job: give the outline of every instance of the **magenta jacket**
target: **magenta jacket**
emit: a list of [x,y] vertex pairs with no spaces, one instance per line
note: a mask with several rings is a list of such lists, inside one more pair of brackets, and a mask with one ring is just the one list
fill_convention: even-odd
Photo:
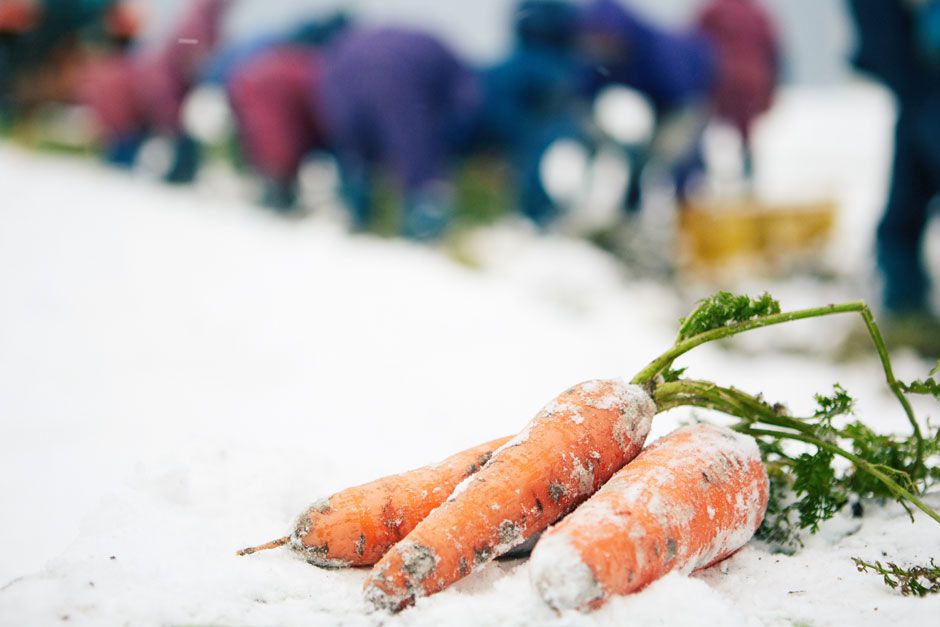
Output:
[[770,108],[777,85],[779,64],[779,47],[772,18],[756,0],[711,0],[699,15],[698,26],[713,42],[718,54],[718,77],[714,91],[714,106],[716,114],[738,128],[745,137],[749,136],[751,124],[756,117]]
[[181,132],[181,108],[187,94],[197,81],[202,68],[212,54],[220,38],[221,22],[230,0],[192,0],[188,9],[163,43],[152,50],[145,51],[135,58],[137,93],[139,103],[153,131],[161,134],[176,135]]
[[248,160],[263,177],[282,183],[290,183],[295,178],[303,158],[310,150],[323,145],[323,134],[320,122],[314,111],[313,100],[318,91],[322,65],[319,54],[310,46],[284,45],[275,47],[253,58],[233,74],[227,86],[240,138]]

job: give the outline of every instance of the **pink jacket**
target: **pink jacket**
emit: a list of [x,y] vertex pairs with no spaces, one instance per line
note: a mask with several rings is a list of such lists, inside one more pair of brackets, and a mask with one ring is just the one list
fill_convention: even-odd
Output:
[[236,119],[240,138],[249,160],[259,173],[267,178],[286,184],[293,180],[306,153],[312,149],[323,144],[323,132],[312,102],[319,85],[322,63],[319,55],[312,47],[293,45],[276,46],[261,54],[237,70],[228,84],[229,96]]
[[197,80],[201,69],[213,52],[219,40],[222,19],[229,0],[192,0],[191,5],[164,43],[153,50],[144,52],[134,60],[137,74],[137,96],[146,117],[155,133],[175,135],[181,131],[181,107],[187,94]]
[[713,42],[718,52],[718,78],[714,92],[714,106],[716,114],[736,126],[747,137],[751,124],[756,117],[770,108],[778,80],[779,46],[771,17],[756,0],[713,0],[702,10],[698,20],[699,27]]

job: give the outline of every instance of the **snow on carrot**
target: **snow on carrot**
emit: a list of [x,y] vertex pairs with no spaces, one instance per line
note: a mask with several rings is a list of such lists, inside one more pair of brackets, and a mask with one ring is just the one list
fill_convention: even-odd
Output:
[[436,593],[493,558],[517,546],[543,530],[584,501],[641,450],[657,408],[643,388],[618,380],[596,380],[573,386],[540,411],[523,432],[498,449],[480,472],[463,481],[449,498],[378,562],[365,584],[365,596],[374,608],[397,611],[413,603],[417,597]]
[[701,424],[680,429],[652,444],[566,519],[546,532],[535,547],[530,564],[530,576],[541,597],[556,610],[597,608],[611,595],[629,594],[674,570],[685,573],[708,566],[734,553],[751,538],[763,519],[768,499],[768,478],[754,439],[717,426]]
[[288,544],[312,564],[323,567],[369,566],[377,562],[393,545],[404,537],[423,519],[449,496],[458,483],[477,472],[489,459],[494,451],[511,439],[504,437],[458,453],[437,464],[390,476],[359,486],[348,488],[315,503],[299,517],[292,535],[261,546],[239,551],[239,556]]

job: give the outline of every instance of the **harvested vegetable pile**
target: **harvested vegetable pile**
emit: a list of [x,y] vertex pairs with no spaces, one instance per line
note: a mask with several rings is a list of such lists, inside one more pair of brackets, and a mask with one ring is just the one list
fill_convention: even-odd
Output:
[[[940,385],[931,378],[905,385],[895,378],[885,343],[868,307],[862,301],[784,313],[768,294],[756,299],[722,292],[702,302],[681,324],[675,344],[629,380],[588,381],[570,388],[548,403],[519,434],[503,443],[492,442],[459,454],[437,465],[346,490],[302,513],[293,536],[239,553],[244,554],[288,543],[317,566],[375,565],[365,584],[365,598],[377,610],[400,611],[422,597],[439,592],[491,560],[538,538],[532,557],[531,579],[543,600],[553,608],[591,610],[613,595],[633,593],[673,570],[685,573],[712,565],[737,551],[755,534],[787,551],[798,548],[801,530],[816,531],[820,523],[862,497],[894,498],[912,514],[917,508],[940,524],[940,515],[920,497],[940,476],[940,470],[928,462],[940,451],[940,433],[923,428],[915,416],[906,394],[940,395]],[[878,434],[859,421],[843,423],[836,420],[852,411],[853,399],[837,384],[833,396],[817,396],[817,412],[806,418],[791,416],[784,405],[767,403],[760,396],[705,381],[684,378],[674,361],[699,346],[766,326],[837,314],[860,314],[880,358],[888,385],[907,415],[913,433],[907,438]],[[705,425],[682,428],[642,450],[655,413],[681,406],[708,407],[739,419],[732,431]],[[844,471],[836,465],[837,457],[850,464]],[[860,569],[876,567],[859,561]],[[931,589],[915,583],[917,591]]]

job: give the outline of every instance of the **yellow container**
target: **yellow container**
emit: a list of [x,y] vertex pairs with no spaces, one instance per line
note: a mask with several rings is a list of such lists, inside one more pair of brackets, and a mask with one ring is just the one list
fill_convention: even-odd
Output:
[[687,205],[680,213],[679,228],[680,264],[685,272],[694,275],[717,278],[730,274],[741,275],[775,275],[797,264],[804,264],[819,256],[825,249],[836,223],[837,206],[833,201],[787,205],[768,205],[752,200],[739,200],[733,202]]

